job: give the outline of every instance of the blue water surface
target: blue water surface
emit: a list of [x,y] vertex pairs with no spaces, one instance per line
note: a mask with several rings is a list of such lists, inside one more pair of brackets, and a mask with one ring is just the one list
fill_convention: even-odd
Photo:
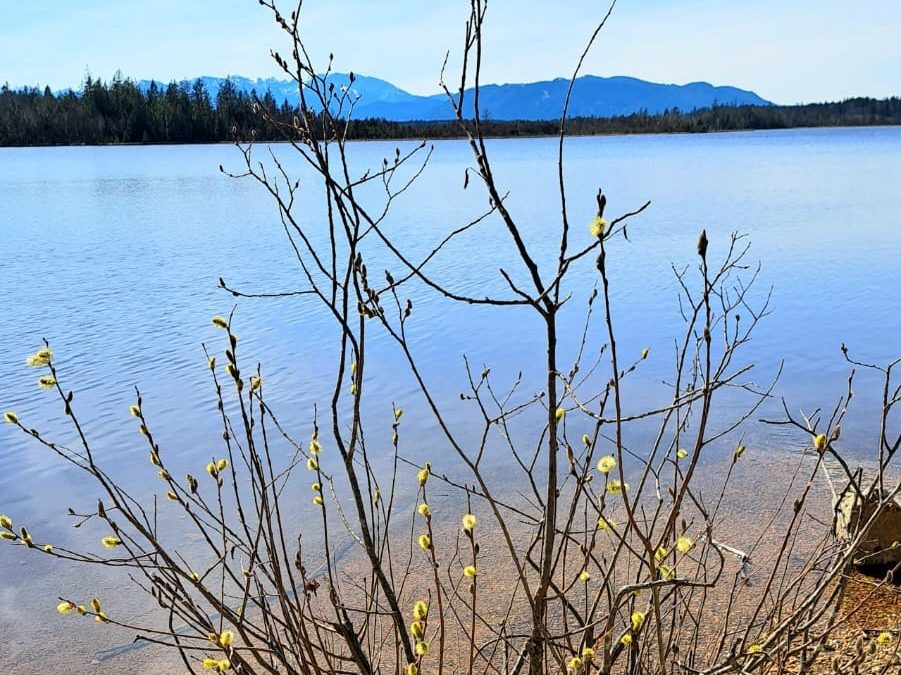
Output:
[[[305,439],[312,430],[312,405],[330,395],[336,355],[334,327],[310,296],[238,301],[216,287],[219,276],[247,292],[293,291],[306,287],[270,196],[253,181],[228,178],[217,167],[242,171],[242,155],[230,145],[196,146],[24,148],[0,149],[0,410],[15,410],[24,423],[73,441],[58,401],[38,388],[24,358],[48,339],[55,351],[64,385],[76,391],[75,405],[99,458],[139,495],[161,491],[128,408],[140,386],[155,435],[166,453],[197,473],[222,446],[203,342],[220,354],[225,345],[209,319],[237,307],[234,324],[247,365],[261,363],[269,398],[293,433]],[[651,348],[625,403],[628,411],[666,399],[681,322],[673,267],[695,273],[697,234],[706,227],[712,259],[723,256],[732,231],[744,232],[752,245],[747,264],[763,266],[749,300],[758,307],[772,287],[771,314],[761,323],[737,364],[756,364],[745,380],[765,384],[784,366],[776,391],[797,412],[832,406],[846,388],[849,368],[838,348],[844,341],[858,360],[882,363],[901,355],[901,127],[775,131],[721,134],[573,138],[566,143],[566,182],[573,249],[586,245],[598,187],[609,196],[607,218],[653,203],[629,225],[629,240],[612,241],[608,256],[621,357],[628,363]],[[471,409],[458,398],[467,385],[463,354],[477,371],[489,364],[499,384],[509,384],[523,370],[523,398],[540,390],[544,353],[542,324],[528,308],[483,308],[456,304],[417,284],[409,285],[415,311],[407,330],[426,377],[465,439]],[[464,171],[473,164],[468,145],[461,141],[436,142],[427,168],[418,181],[393,204],[384,226],[414,261],[422,258],[448,231],[480,216],[488,202],[474,175],[464,190]],[[64,541],[73,536],[63,523],[65,507],[91,505],[97,488],[7,424],[0,427],[0,511]],[[555,139],[490,140],[494,174],[545,276],[558,255],[560,214]],[[413,458],[453,461],[396,347],[373,323],[366,384],[372,453],[388,456],[392,403],[404,407],[404,452]],[[526,288],[529,279],[501,222],[491,217],[452,243],[425,268],[430,277],[461,295],[514,297],[498,269]],[[844,430],[848,454],[872,456],[878,429],[879,379],[863,372],[855,386],[857,400]],[[567,368],[579,345],[586,298],[598,282],[592,255],[573,269],[570,300],[561,316],[561,353]],[[323,243],[325,210],[318,181],[286,145],[272,148],[302,184],[296,217]],[[358,173],[414,143],[372,142],[350,144],[351,169]],[[743,432],[758,449],[800,447],[805,440],[787,429],[757,425]],[[371,277],[404,268],[374,241],[365,252]],[[595,355],[605,340],[603,324],[594,321],[589,332],[588,353]],[[0,570],[20,565],[20,554],[0,546]],[[383,197],[374,189],[361,192],[376,211]],[[48,576],[50,567],[37,561],[30,573]],[[724,408],[724,419],[740,410],[738,398]],[[0,620],[18,625],[17,613],[8,610]]]

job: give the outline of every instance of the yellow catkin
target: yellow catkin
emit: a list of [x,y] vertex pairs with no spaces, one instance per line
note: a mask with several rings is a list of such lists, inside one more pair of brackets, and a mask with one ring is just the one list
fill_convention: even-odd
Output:
[[641,627],[644,622],[645,618],[645,614],[640,611],[636,611],[632,613],[630,618],[633,630],[637,630]]
[[44,348],[39,350],[34,354],[26,358],[26,363],[29,367],[36,368],[44,367],[50,364],[52,357],[52,352],[49,348]]
[[101,542],[103,546],[109,550],[113,550],[117,548],[122,542],[118,537],[112,536],[107,536],[102,538]]
[[599,472],[606,475],[610,473],[617,465],[616,460],[612,455],[605,455],[598,460],[597,464],[597,468]]
[[428,615],[429,606],[424,600],[420,600],[416,601],[413,607],[413,617],[418,621],[422,621],[426,619]]
[[420,486],[422,487],[426,485],[430,474],[431,463],[427,462],[422,469],[419,470],[417,474],[417,478]]
[[598,520],[598,528],[602,531],[610,531],[616,528],[616,523],[613,519],[601,516]]
[[612,479],[607,483],[606,491],[612,494],[617,495],[621,494],[629,489],[628,483],[622,483],[616,479]]

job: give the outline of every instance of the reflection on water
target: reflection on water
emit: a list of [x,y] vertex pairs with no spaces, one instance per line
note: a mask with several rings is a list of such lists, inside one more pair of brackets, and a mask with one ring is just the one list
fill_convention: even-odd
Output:
[[[214,399],[201,342],[219,353],[223,336],[209,324],[210,315],[228,312],[236,301],[216,288],[219,275],[246,291],[284,291],[304,288],[270,199],[253,183],[223,178],[216,167],[241,168],[235,148],[224,146],[0,149],[0,192],[3,196],[0,257],[0,410],[16,410],[22,420],[70,440],[59,406],[35,385],[36,372],[24,368],[24,358],[47,338],[56,350],[64,385],[77,390],[75,404],[103,462],[141,495],[160,489],[128,410],[137,385],[163,451],[197,474],[220,445]],[[764,384],[785,360],[779,392],[798,410],[831,405],[845,386],[848,369],[837,349],[843,340],[860,360],[884,361],[901,353],[901,265],[897,222],[901,204],[901,128],[877,128],[670,136],[571,139],[567,146],[567,181],[575,244],[586,243],[597,187],[604,187],[612,215],[654,202],[629,228],[630,242],[616,241],[609,254],[621,352],[637,357],[645,346],[652,350],[628,403],[634,409],[665,396],[679,319],[672,264],[695,264],[694,243],[702,226],[709,232],[712,256],[722,255],[731,231],[747,232],[763,268],[755,302],[773,285],[773,313],[760,327],[741,361],[757,363],[753,380]],[[466,387],[461,355],[508,383],[524,368],[527,394],[542,387],[532,368],[543,361],[540,325],[528,310],[460,307],[414,286],[413,347],[455,422],[466,422],[469,411],[457,396]],[[310,298],[239,301],[235,324],[244,358],[262,363],[270,400],[298,437],[310,434],[312,403],[328,393],[334,330]],[[88,507],[97,497],[95,487],[5,425],[0,430],[0,509],[52,542],[85,541],[63,521],[65,506]],[[471,161],[465,143],[437,142],[427,173],[394,205],[387,228],[416,260],[450,229],[479,216],[484,195],[474,183],[464,192],[464,171]],[[492,141],[494,171],[545,273],[554,262],[559,214],[553,139]],[[1,591],[0,624],[16,648],[0,654],[3,673],[36,648],[48,660],[62,628],[53,613],[54,597],[75,580],[45,560],[0,546],[3,578],[30,579],[34,592],[13,584]],[[390,403],[404,406],[405,452],[415,458],[447,456],[392,343],[373,332],[367,381],[375,447],[390,438]],[[428,264],[429,274],[459,293],[507,295],[499,267],[519,281],[526,273],[511,260],[511,242],[498,222],[488,219]],[[855,388],[859,407],[844,428],[849,451],[864,455],[876,436],[873,380],[863,376]],[[573,299],[562,317],[564,362],[578,347],[584,301],[597,280],[591,260],[585,260],[573,277]],[[300,218],[321,237],[324,215],[316,181],[284,147],[276,148],[305,184]],[[786,430],[755,426],[744,432],[754,448],[793,447],[801,440]],[[395,143],[354,143],[353,160],[361,169],[394,155]],[[116,582],[94,570],[78,580],[85,593],[116,592]],[[398,269],[376,246],[367,256],[369,270]],[[42,647],[24,635],[44,621],[53,635]],[[87,658],[109,642],[88,637],[75,658]],[[603,339],[599,323],[589,334],[595,352]]]

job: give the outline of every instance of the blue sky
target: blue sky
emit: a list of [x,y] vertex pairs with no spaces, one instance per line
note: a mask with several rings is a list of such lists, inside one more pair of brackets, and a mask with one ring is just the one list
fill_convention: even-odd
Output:
[[[621,0],[584,70],[597,75],[629,75],[655,81],[680,83],[701,80],[747,88],[779,103],[833,100],[856,95],[901,96],[901,0]],[[95,76],[109,78],[117,68],[130,77],[167,80],[206,75],[239,74],[257,78],[278,74],[268,55],[269,47],[284,44],[268,13],[253,0],[35,0],[31,2],[0,1],[0,80],[15,85],[77,86],[88,67]],[[435,93],[444,53],[458,54],[468,3],[464,0],[305,0],[307,46],[323,63],[330,50],[336,54],[336,68],[381,77],[414,93]],[[486,27],[485,82],[522,82],[568,75],[594,22],[605,12],[608,3],[591,0],[491,0]]]

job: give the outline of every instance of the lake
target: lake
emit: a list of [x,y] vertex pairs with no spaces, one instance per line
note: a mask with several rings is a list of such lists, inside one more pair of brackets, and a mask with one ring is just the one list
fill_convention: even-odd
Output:
[[[0,304],[0,411],[15,410],[24,423],[70,439],[58,401],[39,389],[24,359],[48,338],[55,352],[64,386],[76,391],[75,405],[104,464],[141,495],[160,490],[128,408],[139,386],[158,442],[198,473],[218,447],[215,400],[201,343],[221,353],[222,337],[209,320],[237,305],[234,324],[245,359],[261,362],[270,400],[301,439],[311,432],[312,406],[328,394],[333,328],[309,297],[236,300],[216,287],[219,277],[248,292],[294,291],[305,287],[271,200],[257,184],[220,175],[218,165],[240,172],[241,156],[233,146],[0,148]],[[608,194],[608,218],[652,202],[629,226],[629,239],[612,242],[609,257],[621,352],[635,358],[650,347],[631,405],[636,409],[660,397],[672,365],[673,340],[681,326],[672,266],[696,265],[695,242],[702,227],[709,233],[711,258],[720,259],[732,231],[746,233],[762,269],[752,300],[760,302],[772,286],[771,309],[741,359],[756,364],[752,379],[762,385],[785,363],[776,391],[796,412],[831,407],[845,390],[849,369],[838,347],[844,341],[858,360],[881,363],[901,355],[901,127],[772,131],[723,134],[576,138],[566,142],[566,174],[574,247],[587,244],[598,186]],[[469,413],[458,397],[466,387],[462,356],[508,383],[523,368],[529,393],[541,387],[528,374],[542,363],[542,333],[534,315],[523,309],[483,309],[457,305],[414,286],[415,308],[409,330],[426,375],[448,406],[451,419],[464,425]],[[44,541],[80,541],[65,521],[65,507],[92,509],[97,492],[66,466],[9,426],[0,424],[0,511],[27,525]],[[416,260],[447,232],[480,215],[486,200],[474,179],[464,191],[464,171],[472,164],[468,146],[460,141],[437,142],[425,173],[394,205],[386,227]],[[3,579],[31,579],[31,586],[4,582],[0,591],[0,623],[11,647],[0,653],[0,671],[9,672],[34,650],[49,664],[62,628],[53,609],[63,584],[76,582],[71,572],[10,546],[0,546]],[[494,172],[544,271],[556,255],[559,217],[554,139],[491,140]],[[498,268],[521,280],[524,272],[511,261],[512,243],[496,221],[488,220],[457,241],[427,267],[433,277],[460,293],[510,295]],[[404,408],[405,453],[416,460],[445,452],[395,346],[374,330],[367,383],[373,419],[387,419],[392,402]],[[843,439],[849,455],[871,457],[878,431],[879,382],[864,372],[855,386],[856,399]],[[591,259],[574,271],[573,300],[562,316],[563,354],[571,354],[579,341],[584,300],[598,280]],[[315,180],[285,145],[273,149],[301,179],[308,196],[301,201],[302,219],[313,228],[325,217]],[[806,439],[786,430],[754,424],[741,435],[753,451],[801,448]],[[394,155],[396,142],[352,143],[353,166],[360,171]],[[393,261],[375,249],[366,263],[376,277]],[[46,621],[52,638],[39,644],[27,632]],[[80,648],[84,656],[104,642],[92,636]],[[98,574],[94,582],[114,593],[115,582]],[[726,413],[735,413],[740,402],[726,402]],[[591,335],[595,349],[603,339],[597,329]]]

